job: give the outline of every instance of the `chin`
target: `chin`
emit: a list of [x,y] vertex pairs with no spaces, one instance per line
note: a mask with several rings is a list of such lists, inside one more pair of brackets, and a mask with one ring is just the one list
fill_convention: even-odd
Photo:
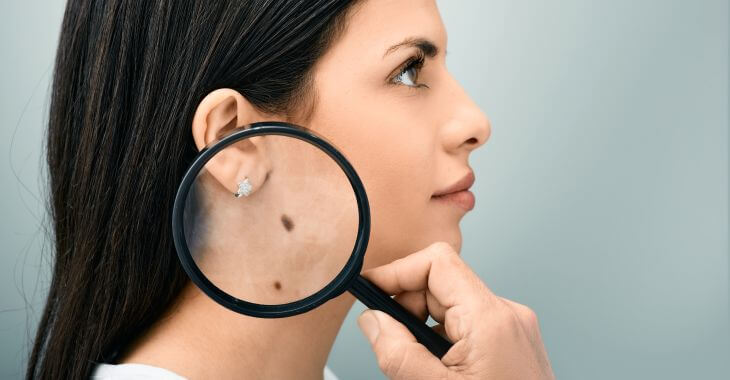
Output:
[[462,239],[461,229],[457,227],[453,233],[449,234],[443,238],[438,240],[433,241],[444,241],[450,244],[459,255],[461,253]]
[[454,250],[458,253],[460,253],[462,245],[462,233],[460,223],[461,218],[448,218],[444,217],[437,223],[431,223],[427,227],[427,232],[420,241],[421,246],[420,250],[435,242],[445,242],[451,245]]
[[425,225],[419,226],[422,228],[421,232],[412,231],[411,235],[395,234],[388,234],[384,237],[376,233],[372,235],[364,259],[363,270],[365,270],[386,264],[426,248],[430,245],[436,242],[445,242],[451,245],[456,252],[460,255],[462,244],[462,233],[458,222],[454,223],[442,223]]

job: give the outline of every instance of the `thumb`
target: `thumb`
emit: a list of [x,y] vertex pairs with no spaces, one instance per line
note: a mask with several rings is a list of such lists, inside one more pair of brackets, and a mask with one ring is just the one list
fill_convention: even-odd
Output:
[[375,354],[379,366],[385,375],[391,379],[442,379],[448,376],[448,370],[440,360],[430,353],[426,347],[419,343],[408,329],[402,324],[384,312],[376,310],[365,310],[358,318],[357,323],[370,343]]

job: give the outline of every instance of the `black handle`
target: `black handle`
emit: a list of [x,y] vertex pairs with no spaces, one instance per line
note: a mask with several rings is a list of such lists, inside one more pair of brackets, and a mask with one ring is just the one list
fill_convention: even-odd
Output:
[[360,275],[357,275],[351,286],[348,290],[351,293],[369,308],[382,311],[388,314],[406,326],[421,344],[428,348],[430,352],[440,359],[445,355],[453,344],[430,328],[374,284]]

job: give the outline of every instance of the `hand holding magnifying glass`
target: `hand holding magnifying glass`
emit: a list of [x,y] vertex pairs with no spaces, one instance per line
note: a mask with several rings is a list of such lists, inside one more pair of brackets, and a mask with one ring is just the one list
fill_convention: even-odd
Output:
[[425,321],[429,313],[439,324],[433,329],[455,343],[441,360],[434,356],[401,324],[385,313],[375,310],[365,310],[358,319],[358,323],[371,344],[381,369],[390,379],[449,379],[453,378],[474,379],[555,379],[544,347],[535,313],[524,305],[496,296],[463,261],[447,243],[435,243],[425,249],[385,265],[363,272],[363,276],[391,295],[412,313]]
[[[524,306],[494,295],[446,243],[439,243],[389,264],[360,273],[370,234],[370,211],[365,189],[354,168],[334,145],[315,132],[299,126],[281,122],[260,122],[237,128],[202,150],[192,163],[180,184],[173,209],[173,236],[182,266],[195,284],[216,302],[239,313],[264,318],[279,318],[304,313],[347,291],[370,308],[359,320],[371,342],[382,370],[391,378],[483,378],[487,376],[499,378],[548,379],[553,377],[534,313]],[[424,323],[428,314],[442,324],[433,329]]]

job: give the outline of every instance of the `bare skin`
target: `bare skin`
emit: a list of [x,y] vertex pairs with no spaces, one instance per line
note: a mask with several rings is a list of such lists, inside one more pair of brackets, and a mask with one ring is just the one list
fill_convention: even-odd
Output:
[[[372,215],[372,229],[363,270],[375,268],[420,251],[440,241],[458,254],[462,243],[459,222],[469,209],[435,196],[470,174],[469,155],[488,140],[492,129],[489,120],[451,75],[445,65],[447,35],[434,0],[367,0],[350,15],[347,31],[315,65],[316,108],[306,126],[325,136],[344,152],[358,172],[367,189]],[[167,314],[124,355],[122,363],[140,363],[163,367],[188,378],[224,378],[321,379],[328,356],[340,327],[355,299],[346,293],[305,314],[282,319],[259,319],[238,314],[219,306],[190,283]],[[192,133],[198,148],[203,148],[225,129],[258,121],[274,120],[298,122],[293,115],[269,115],[260,113],[239,92],[222,87],[208,94],[195,110]],[[212,170],[210,184],[219,187],[221,200],[230,199],[241,173],[249,177],[261,199],[274,199],[277,187],[270,184],[282,179],[266,161],[248,153],[233,157],[235,170]],[[276,213],[270,228],[283,235],[306,234],[308,226],[295,204]],[[401,44],[419,38],[429,42],[436,48],[432,57],[426,54],[423,67],[404,70],[405,63],[419,51],[413,44]],[[285,294],[292,287],[282,278],[276,278],[264,284],[269,291]],[[398,297],[416,313],[427,312],[423,304],[414,304],[407,295]],[[271,147],[262,142],[254,144],[258,151]],[[386,287],[388,279],[377,278]],[[413,272],[414,279],[423,273]]]

